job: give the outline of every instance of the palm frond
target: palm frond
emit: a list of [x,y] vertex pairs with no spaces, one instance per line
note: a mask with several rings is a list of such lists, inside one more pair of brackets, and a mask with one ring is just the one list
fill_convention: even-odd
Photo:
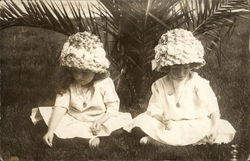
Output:
[[[114,38],[118,40],[125,47],[126,51],[123,53],[127,56],[122,58],[130,58],[126,60],[135,66],[133,67],[144,70],[141,72],[149,72],[145,69],[144,65],[149,65],[145,62],[149,61],[146,58],[154,54],[152,50],[153,46],[155,46],[159,38],[164,32],[177,26],[184,21],[183,16],[185,15],[177,10],[175,11],[181,13],[173,19],[171,16],[173,8],[178,4],[179,0],[171,0],[167,1],[163,0],[153,0],[133,1],[119,0],[115,1],[111,0],[99,0],[103,7],[99,8],[98,9],[101,19],[107,19],[108,25],[109,25],[108,30],[114,34]],[[112,57],[117,57],[118,60],[117,53]]]
[[222,55],[220,51],[220,41],[233,33],[235,26],[236,17],[241,17],[246,18],[245,14],[249,14],[250,8],[248,0],[97,0],[99,5],[87,5],[88,10],[85,14],[83,6],[79,2],[67,0],[67,4],[70,10],[66,9],[61,0],[59,4],[51,0],[32,0],[22,1],[22,8],[20,8],[14,0],[3,0],[4,2],[0,9],[0,30],[13,26],[26,26],[43,28],[69,35],[81,31],[89,31],[100,36],[104,43],[105,48],[108,54],[108,58],[119,70],[124,72],[133,88],[129,91],[133,93],[134,87],[140,86],[138,79],[142,79],[142,76],[149,76],[151,73],[151,67],[150,62],[154,56],[154,48],[162,34],[174,28],[184,28],[193,31],[194,35],[202,39],[207,50],[217,54],[219,65],[221,60]]
[[[85,13],[86,9],[81,5],[80,1],[66,1],[66,5],[70,8],[66,9],[62,0],[59,4],[51,0],[37,0],[19,1],[19,2],[12,0],[4,0],[2,5],[0,9],[0,30],[11,27],[16,26],[21,26],[34,27],[46,29],[55,31],[66,35],[70,35],[76,33],[76,32],[89,31],[99,36],[104,44],[107,51],[114,52],[111,42],[107,39],[108,35],[103,36],[100,30],[100,26],[105,31],[112,31],[108,33],[110,34],[115,30],[106,30],[104,26],[99,25],[100,18],[96,12],[92,9],[93,5],[87,5],[87,13]],[[116,62],[108,53],[109,58],[115,66]],[[105,23],[111,24],[111,22],[106,21],[106,18]],[[19,5],[21,1],[21,6]]]
[[[185,25],[187,29],[192,30],[195,35],[206,41],[206,47],[208,51],[221,55],[223,53],[217,52],[219,49],[219,43],[221,39],[227,35],[230,36],[233,31],[235,23],[237,17],[243,16],[250,13],[250,6],[246,0],[229,0],[225,2],[220,0],[211,0],[213,1],[205,0],[186,0],[181,3],[181,10],[186,13],[188,12],[187,16],[187,20]],[[220,30],[223,29],[223,33],[222,30]]]
[[[99,30],[94,22],[96,18],[92,13],[89,9],[89,17],[86,16],[80,2],[74,4],[70,1],[67,1],[69,7],[69,11],[66,10],[62,2],[58,4],[52,1],[35,0],[25,1],[21,1],[22,6],[24,9],[17,5],[17,2],[10,0],[4,0],[4,4],[1,6],[0,19],[0,30],[10,27],[15,26],[25,26],[42,28],[51,30],[62,33],[68,35],[75,33],[79,31],[89,31],[95,34],[99,35]],[[69,14],[70,14],[74,17],[70,18]]]

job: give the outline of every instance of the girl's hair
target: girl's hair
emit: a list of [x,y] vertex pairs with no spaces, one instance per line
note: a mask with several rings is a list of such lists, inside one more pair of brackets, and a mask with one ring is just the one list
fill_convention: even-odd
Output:
[[[57,93],[61,94],[65,92],[74,81],[74,77],[73,76],[70,68],[68,67],[64,67],[60,66],[56,71],[55,77],[56,93]],[[93,83],[98,80],[104,79],[110,76],[110,73],[108,72],[104,73],[96,73],[94,78],[91,83]]]
[[71,73],[69,69],[70,68],[65,67],[61,67],[61,66],[56,69],[55,78],[55,84],[56,88],[55,89],[56,93],[60,93],[61,94],[65,92],[74,81],[73,75]]

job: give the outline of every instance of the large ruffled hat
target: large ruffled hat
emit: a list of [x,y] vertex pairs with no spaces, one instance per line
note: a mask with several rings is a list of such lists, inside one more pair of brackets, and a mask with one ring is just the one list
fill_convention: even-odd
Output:
[[174,65],[187,64],[194,63],[196,64],[196,68],[199,68],[205,64],[205,61],[203,57],[204,55],[204,50],[203,46],[199,40],[193,36],[192,32],[182,29],[173,29],[162,35],[157,46],[155,48],[155,58],[152,63],[154,69],[158,70],[156,71],[161,71],[162,67],[168,67]]
[[110,63],[106,57],[106,53],[103,47],[102,43],[98,37],[90,33],[85,31],[86,32],[79,32],[73,35],[69,36],[68,40],[65,43],[62,50],[60,57],[60,65],[62,66],[71,67],[84,70],[88,70],[97,73],[106,73],[108,68],[109,68]]

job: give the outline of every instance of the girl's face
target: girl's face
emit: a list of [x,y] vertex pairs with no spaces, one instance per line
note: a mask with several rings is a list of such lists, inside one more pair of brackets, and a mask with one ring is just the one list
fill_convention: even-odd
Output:
[[74,78],[76,83],[78,83],[83,86],[88,84],[94,79],[95,73],[90,71],[73,70],[72,70],[73,79]]
[[186,65],[174,65],[170,67],[170,75],[171,75],[173,79],[178,80],[184,80],[189,74],[191,70],[190,65],[188,64]]

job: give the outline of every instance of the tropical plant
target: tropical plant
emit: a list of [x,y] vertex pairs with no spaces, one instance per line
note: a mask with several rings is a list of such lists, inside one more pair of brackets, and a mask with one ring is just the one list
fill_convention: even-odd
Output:
[[[208,52],[212,52],[216,54],[220,63],[221,53],[218,52],[220,40],[225,36],[230,36],[233,31],[236,17],[243,16],[249,12],[249,6],[246,1],[229,1],[225,2],[220,0],[170,0],[166,1],[162,0],[140,0],[136,1],[118,0],[100,0],[100,6],[103,5],[105,6],[99,9],[100,17],[108,21],[111,27],[110,33],[111,32],[124,48],[122,61],[126,62],[121,66],[126,69],[128,77],[133,81],[134,89],[137,98],[143,97],[152,81],[156,78],[151,71],[151,61],[154,56],[154,47],[163,33],[174,28],[184,28],[193,31],[194,35],[202,39]],[[223,28],[224,32],[220,32]],[[113,28],[117,29],[115,32]]]
[[[98,5],[88,5],[88,17],[84,12],[83,8],[79,2],[74,3],[68,0],[69,11],[66,10],[62,3],[59,5],[52,1],[32,0],[34,1],[22,1],[23,10],[12,0],[4,0],[4,5],[2,5],[0,12],[0,29],[4,29],[13,26],[27,26],[43,28],[69,35],[79,31],[83,31],[87,30],[99,35],[102,39],[108,52],[108,56],[111,61],[121,73],[118,79],[125,79],[128,84],[132,103],[143,97],[148,89],[151,83],[157,76],[151,70],[151,61],[154,56],[154,47],[163,33],[174,28],[184,28],[190,30],[204,42],[207,52],[216,53],[220,63],[221,53],[217,52],[221,39],[226,36],[230,36],[234,28],[235,20],[238,17],[244,17],[245,14],[249,14],[250,6],[246,0],[98,0]],[[73,14],[73,18],[70,18],[69,14]]]

